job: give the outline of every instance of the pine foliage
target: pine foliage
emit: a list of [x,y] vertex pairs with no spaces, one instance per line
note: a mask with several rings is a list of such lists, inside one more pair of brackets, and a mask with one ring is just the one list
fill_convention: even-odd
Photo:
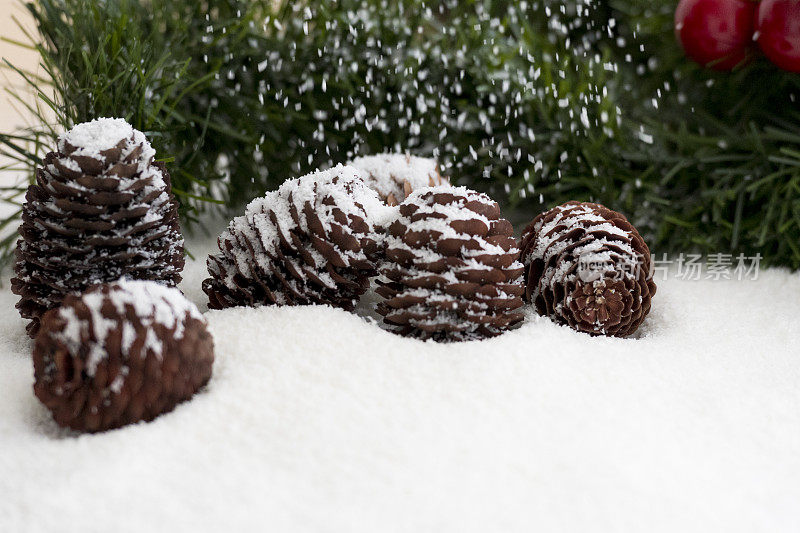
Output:
[[[568,200],[596,201],[627,214],[657,252],[760,253],[768,263],[800,268],[800,109],[795,101],[800,76],[781,72],[763,60],[729,74],[707,71],[686,60],[673,36],[674,3],[639,0],[205,0],[140,1],[38,0],[28,4],[40,34],[31,36],[41,54],[41,73],[21,73],[38,92],[49,78],[53,88],[41,90],[41,103],[55,110],[58,122],[0,136],[0,150],[30,172],[64,127],[99,116],[121,116],[149,135],[159,154],[167,157],[185,220],[191,222],[210,209],[235,210],[255,196],[305,172],[362,154],[396,150],[437,157],[455,182],[488,192],[525,222],[544,209]],[[21,188],[2,191],[6,200],[18,201]]]

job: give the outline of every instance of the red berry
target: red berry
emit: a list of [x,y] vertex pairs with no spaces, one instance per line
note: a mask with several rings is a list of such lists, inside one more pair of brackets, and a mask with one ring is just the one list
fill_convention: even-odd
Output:
[[800,72],[800,0],[762,0],[759,5],[757,18],[756,31],[758,43],[765,55],[777,66],[787,71]]
[[756,4],[747,0],[681,0],[675,14],[675,28],[678,39],[689,57],[702,65],[718,70],[730,70],[750,59],[753,45],[752,40],[754,30],[756,11]]

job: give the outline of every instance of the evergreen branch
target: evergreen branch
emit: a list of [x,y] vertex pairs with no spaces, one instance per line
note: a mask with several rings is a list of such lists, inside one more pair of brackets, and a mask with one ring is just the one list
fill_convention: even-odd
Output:
[[[28,180],[59,132],[76,123],[102,116],[122,116],[149,135],[161,159],[168,161],[185,226],[192,228],[208,210],[231,214],[243,203],[293,176],[365,153],[397,149],[438,158],[455,182],[480,189],[531,218],[542,209],[570,199],[598,201],[627,213],[657,251],[689,251],[762,254],[766,263],[800,267],[800,112],[795,111],[800,76],[779,71],[762,60],[728,74],[705,70],[687,61],[673,37],[674,2],[619,0],[517,2],[510,0],[399,0],[387,3],[382,0],[230,0],[151,2],[134,1],[36,0],[25,4],[37,27],[31,42],[40,55],[41,74],[12,69],[24,87],[12,90],[14,100],[35,114],[35,127],[0,136],[0,151],[27,168]],[[34,106],[24,97],[27,92],[40,95]]]

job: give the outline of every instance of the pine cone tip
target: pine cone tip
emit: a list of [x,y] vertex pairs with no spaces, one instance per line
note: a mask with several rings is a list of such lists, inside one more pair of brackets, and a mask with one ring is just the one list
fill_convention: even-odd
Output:
[[352,160],[348,164],[363,172],[363,178],[368,186],[378,192],[381,199],[391,206],[397,205],[414,191],[422,188],[449,184],[448,178],[442,175],[438,164],[435,159],[419,157],[397,153],[387,153],[378,155],[364,156]]

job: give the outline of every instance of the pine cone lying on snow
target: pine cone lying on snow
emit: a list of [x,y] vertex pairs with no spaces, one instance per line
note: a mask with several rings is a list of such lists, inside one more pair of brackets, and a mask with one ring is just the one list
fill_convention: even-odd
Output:
[[377,191],[380,197],[390,206],[394,206],[405,199],[412,191],[425,187],[449,184],[448,178],[441,175],[437,162],[433,159],[417,157],[403,154],[388,153],[379,155],[359,157],[347,164],[355,167],[364,172],[364,180],[369,187]]
[[518,261],[519,253],[511,224],[501,216],[499,206],[487,196],[462,187],[442,186],[417,190],[409,195],[399,207],[400,217],[389,226],[386,247],[386,261],[380,272],[387,279],[379,281],[378,293],[385,299],[377,309],[392,330],[403,335],[440,340],[467,340],[496,336],[523,319],[518,310],[524,288],[521,282],[522,266]]
[[23,317],[31,319],[27,332],[33,337],[39,326],[39,318],[46,311],[60,304],[67,293],[84,290],[92,284],[119,279],[123,276],[159,281],[169,285],[178,284],[184,263],[183,242],[179,227],[177,207],[171,192],[169,175],[162,165],[152,162],[155,152],[142,134],[122,119],[100,119],[78,125],[59,138],[57,152],[48,153],[41,168],[37,170],[36,183],[29,187],[23,211],[15,265],[16,278],[12,280],[12,291],[21,297],[17,307]]
[[623,337],[634,333],[649,312],[656,286],[651,277],[651,260],[649,250],[641,236],[623,215],[598,204],[570,202],[538,215],[525,230],[522,241],[522,259],[525,266],[526,299],[533,302],[539,314],[548,316],[557,322],[591,334]]
[[35,395],[50,409],[57,424],[81,431],[103,431],[143,420],[149,421],[188,399],[211,378],[213,359],[213,343],[202,314],[177,290],[154,282],[121,280],[116,283],[97,285],[81,295],[68,295],[60,308],[45,313],[34,347]]
[[288,305],[311,304],[329,304],[349,310],[353,309],[360,295],[365,292],[376,269],[375,261],[380,239],[373,225],[373,217],[389,210],[372,190],[368,189],[355,168],[340,165],[332,169],[313,173],[284,183],[279,189],[253,201],[247,206],[245,215],[235,218],[218,239],[220,253],[209,257],[207,265],[211,277],[204,281],[203,288],[210,300],[209,308],[216,309],[242,305],[275,304]]

